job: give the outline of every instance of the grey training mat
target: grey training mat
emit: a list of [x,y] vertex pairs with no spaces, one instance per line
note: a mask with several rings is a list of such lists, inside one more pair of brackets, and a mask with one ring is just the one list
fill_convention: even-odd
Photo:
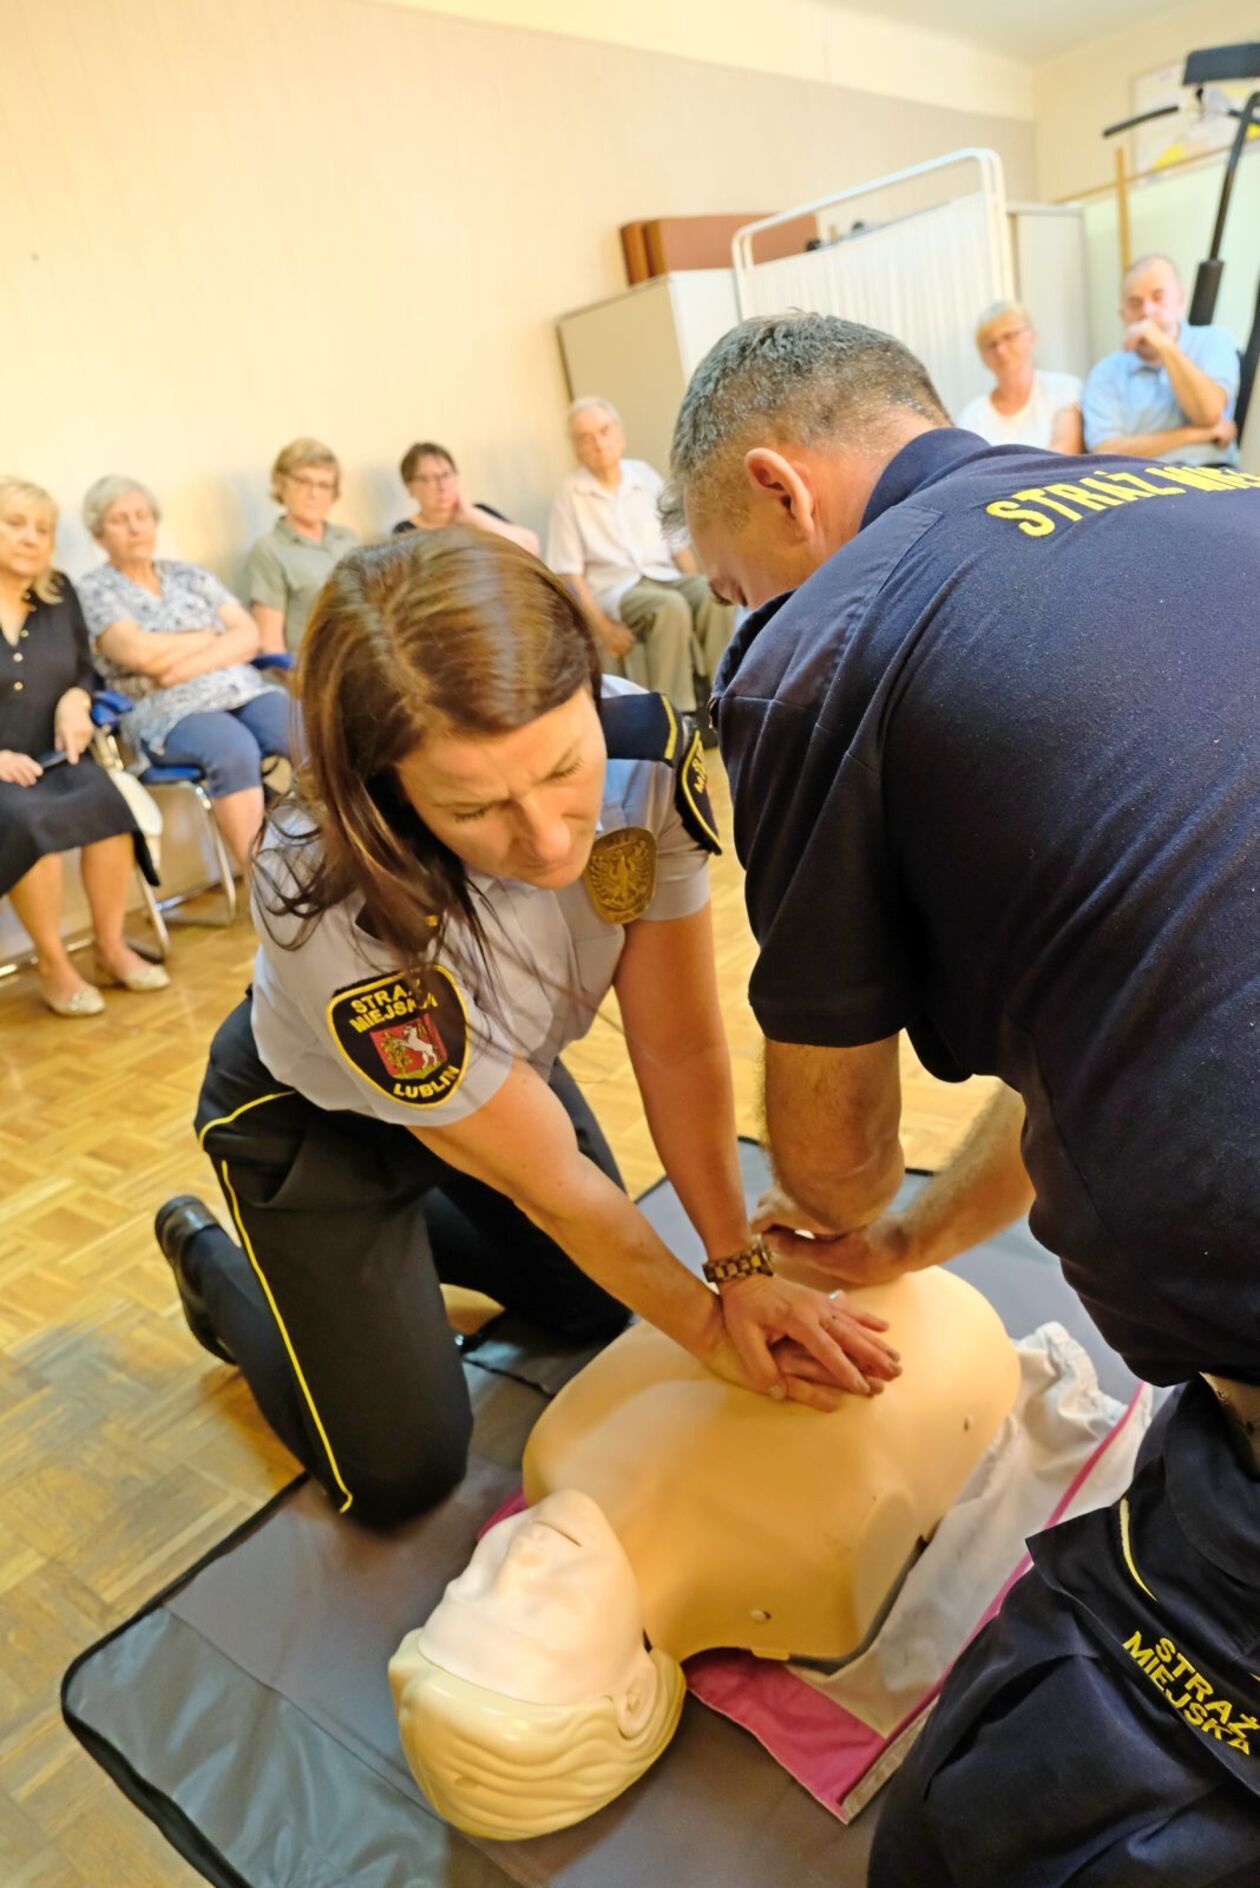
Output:
[[[501,1888],[504,1883],[562,1888],[670,1888],[720,1882],[724,1888],[860,1888],[879,1801],[847,1829],[826,1812],[743,1731],[689,1699],[677,1736],[657,1765],[627,1794],[576,1829],[522,1843],[488,1843],[451,1831],[423,1801],[398,1748],[385,1664],[404,1633],[426,1616],[448,1580],[465,1565],[480,1525],[515,1489],[523,1442],[546,1401],[592,1353],[548,1348],[539,1335],[503,1320],[464,1358],[476,1414],[472,1457],[465,1481],[439,1508],[398,1529],[376,1532],[336,1516],[318,1489],[299,1481],[131,1621],[76,1661],[62,1686],[68,1724],[126,1792],[210,1882],[233,1888]],[[1134,1380],[1089,1324],[1050,1257],[1018,1226],[953,1266],[991,1298],[1016,1338],[1054,1317],[1069,1328],[1093,1357],[1105,1388],[1126,1399]],[[673,1249],[697,1266],[702,1255],[671,1189],[662,1181],[641,1204]],[[750,1198],[765,1184],[765,1158],[748,1142],[741,1154]]]

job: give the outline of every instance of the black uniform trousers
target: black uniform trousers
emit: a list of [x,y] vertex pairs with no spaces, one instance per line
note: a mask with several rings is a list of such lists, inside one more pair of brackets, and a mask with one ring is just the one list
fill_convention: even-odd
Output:
[[1260,1885],[1260,1482],[1236,1451],[1226,1422],[1207,1386],[1196,1378],[1166,1405],[1146,1438],[1134,1480],[1121,1503],[1063,1524],[1029,1542],[1035,1564],[958,1661],[917,1744],[886,1792],[871,1857],[868,1888],[1232,1888]]
[[[420,1511],[445,1495],[464,1473],[472,1416],[459,1353],[445,1313],[438,1280],[486,1292],[507,1308],[575,1342],[607,1341],[623,1328],[630,1314],[588,1277],[504,1195],[448,1166],[405,1129],[351,1112],[322,1110],[274,1078],[256,1054],[247,1000],[230,1015],[215,1037],[195,1119],[200,1139],[216,1170],[240,1244],[216,1228],[198,1233],[185,1254],[186,1271],[215,1331],[236,1360],[269,1424],[341,1509],[371,1520],[393,1520]],[[611,1152],[572,1078],[557,1064],[551,1085],[573,1123],[581,1152],[621,1185]]]

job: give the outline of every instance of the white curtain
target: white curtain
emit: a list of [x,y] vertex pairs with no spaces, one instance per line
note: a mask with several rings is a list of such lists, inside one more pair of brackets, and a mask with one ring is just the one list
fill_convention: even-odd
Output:
[[893,333],[924,361],[950,414],[988,383],[972,338],[981,309],[1008,293],[1005,217],[995,216],[992,196],[980,191],[848,237],[828,248],[753,266],[737,275],[743,315],[786,313],[794,309],[834,314]]

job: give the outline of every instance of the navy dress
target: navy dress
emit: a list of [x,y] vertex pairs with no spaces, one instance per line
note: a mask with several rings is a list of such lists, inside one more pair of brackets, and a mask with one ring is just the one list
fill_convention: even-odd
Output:
[[[91,691],[96,685],[85,621],[74,588],[63,576],[57,600],[51,604],[30,593],[33,606],[14,644],[0,633],[0,748],[41,758],[54,752],[56,703],[73,686]],[[64,852],[123,833],[132,833],[141,862],[148,872],[148,855],[129,807],[89,752],[76,763],[54,765],[31,787],[0,781],[0,896],[7,892],[46,854]]]

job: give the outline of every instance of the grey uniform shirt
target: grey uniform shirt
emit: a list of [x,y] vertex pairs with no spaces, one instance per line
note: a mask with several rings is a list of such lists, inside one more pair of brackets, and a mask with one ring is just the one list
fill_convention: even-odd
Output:
[[[461,926],[452,923],[433,972],[428,1007],[418,1006],[384,948],[358,925],[359,903],[352,900],[324,914],[299,949],[287,951],[278,940],[298,934],[300,922],[260,912],[255,884],[254,917],[260,940],[254,971],[252,1022],[258,1054],[274,1076],[321,1108],[356,1112],[411,1127],[450,1126],[467,1118],[494,1096],[517,1059],[525,1060],[546,1080],[563,1049],[586,1034],[613,981],[625,939],[625,927],[600,919],[583,879],[559,892],[470,873],[471,887],[487,941],[489,966]],[[667,763],[609,758],[598,834],[643,827],[657,839],[656,883],[641,922],[691,915],[708,901],[707,855],[686,830],[675,807],[675,769]],[[604,681],[605,692],[625,692],[634,686],[611,676]],[[283,883],[276,852],[263,853],[267,870]]]

